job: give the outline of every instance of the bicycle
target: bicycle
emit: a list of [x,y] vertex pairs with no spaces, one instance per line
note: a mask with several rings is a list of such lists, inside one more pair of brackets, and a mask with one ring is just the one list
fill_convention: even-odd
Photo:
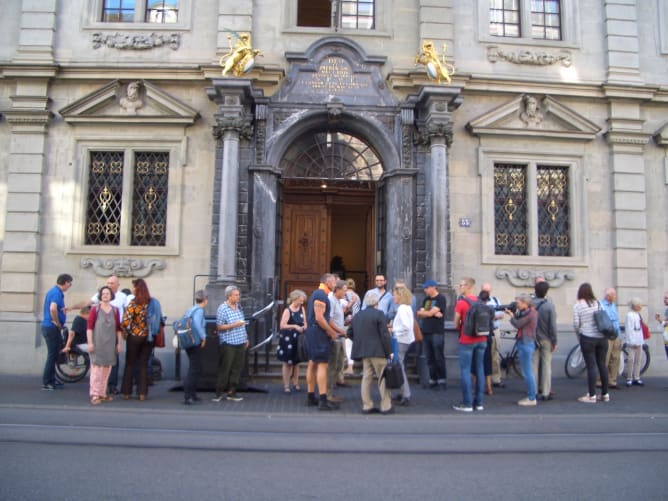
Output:
[[500,330],[500,340],[513,340],[515,341],[511,350],[504,354],[499,350],[500,364],[501,369],[505,371],[506,379],[509,375],[511,370],[522,379],[522,372],[520,364],[517,346],[518,346],[518,341],[514,332],[507,330]]
[[[77,382],[85,378],[88,374],[90,367],[90,357],[88,353],[80,349],[74,344],[67,353],[61,351],[58,356],[55,367],[56,371],[56,378],[63,383],[72,383]],[[66,328],[60,333],[65,336],[62,345],[65,346],[65,340],[68,332]]]
[[[574,379],[580,376],[584,373],[586,368],[583,356],[579,344],[576,344],[570,351],[566,359],[565,366],[565,373],[570,379]],[[641,369],[640,373],[644,374],[649,367],[651,359],[648,345],[643,343],[643,348],[641,354]],[[619,375],[623,374],[624,368],[628,363],[628,352],[625,342],[622,346],[622,356],[620,364]]]

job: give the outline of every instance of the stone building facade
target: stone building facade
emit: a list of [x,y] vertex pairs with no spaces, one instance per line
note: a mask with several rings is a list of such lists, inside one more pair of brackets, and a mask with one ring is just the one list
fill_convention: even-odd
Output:
[[[298,287],[312,289],[338,256],[361,291],[381,269],[391,281],[401,276],[414,288],[431,277],[448,292],[461,275],[492,283],[495,295],[507,300],[542,276],[548,280],[565,332],[578,284],[590,280],[598,294],[615,285],[621,306],[632,296],[640,296],[654,315],[668,283],[668,9],[664,0],[562,0],[499,2],[492,0],[299,1],[136,1],[132,8],[103,0],[7,0],[0,23],[0,325],[2,344],[0,371],[36,372],[44,361],[38,325],[43,296],[63,271],[76,277],[66,302],[85,300],[113,272],[128,287],[132,278],[144,277],[172,320],[190,304],[195,288],[208,287],[214,310],[225,284],[240,286],[250,312]],[[243,33],[249,33],[252,46],[261,52],[248,73],[222,76],[220,62]],[[414,58],[426,39],[457,69],[450,83],[432,81]]]

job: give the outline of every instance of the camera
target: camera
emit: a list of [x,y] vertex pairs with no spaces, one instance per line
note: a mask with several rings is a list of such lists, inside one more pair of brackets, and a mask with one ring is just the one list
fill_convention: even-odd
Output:
[[500,305],[495,307],[495,311],[503,311],[508,310],[512,312],[514,314],[516,314],[517,310],[517,303],[514,301],[506,305]]

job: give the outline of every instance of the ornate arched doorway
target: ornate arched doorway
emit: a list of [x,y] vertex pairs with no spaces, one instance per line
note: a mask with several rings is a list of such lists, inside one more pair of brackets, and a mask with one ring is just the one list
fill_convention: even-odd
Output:
[[281,295],[285,297],[289,291],[298,288],[309,292],[317,286],[320,275],[326,271],[334,271],[344,278],[353,278],[359,290],[364,290],[368,285],[368,277],[374,270],[379,229],[377,222],[378,208],[382,195],[382,186],[379,182],[383,173],[383,166],[378,154],[364,139],[328,126],[319,131],[304,133],[289,146],[280,162],[282,193],[280,256]]

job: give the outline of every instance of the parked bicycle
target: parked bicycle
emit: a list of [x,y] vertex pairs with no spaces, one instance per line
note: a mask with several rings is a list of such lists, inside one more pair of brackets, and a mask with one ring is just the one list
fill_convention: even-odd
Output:
[[506,379],[512,370],[518,377],[522,378],[522,374],[518,352],[518,342],[515,331],[505,330],[500,330],[500,340],[513,340],[515,341],[511,350],[504,354],[499,349],[500,363],[501,369],[505,371]]
[[[583,356],[579,344],[576,344],[570,351],[566,359],[565,366],[565,372],[568,377],[572,379],[576,378],[584,374],[586,368]],[[643,344],[641,355],[641,369],[640,373],[644,374],[649,367],[651,359],[649,348],[646,344]],[[624,369],[628,362],[628,353],[626,344],[622,344],[622,355],[620,363],[619,375],[623,375]]]
[[[88,353],[80,349],[76,345],[72,345],[68,353],[60,352],[56,362],[56,378],[63,383],[72,383],[77,382],[85,378],[88,374],[90,367],[90,357]],[[64,327],[61,333],[63,338],[61,347],[64,346],[68,335],[68,330]]]

